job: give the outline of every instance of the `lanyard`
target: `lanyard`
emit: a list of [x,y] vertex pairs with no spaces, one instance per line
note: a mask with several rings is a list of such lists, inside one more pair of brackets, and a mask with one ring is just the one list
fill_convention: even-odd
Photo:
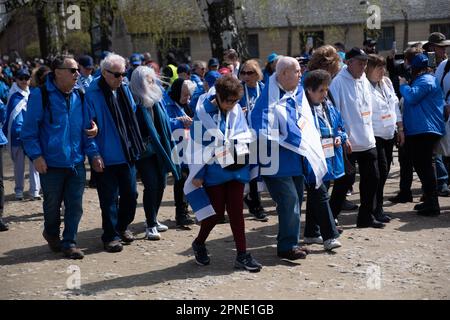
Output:
[[[228,144],[229,143],[228,139],[229,131],[229,112],[227,112],[225,116],[225,127],[224,140],[224,144]],[[219,133],[220,131],[220,126],[222,119],[222,112],[218,106],[218,116],[217,129]],[[218,146],[218,139],[216,139],[216,146]]]
[[[322,103],[322,105],[324,118],[320,117],[325,123],[327,127],[330,137],[334,136],[333,135],[332,132],[331,121],[329,121],[327,114],[327,112],[323,105]],[[319,132],[320,137],[322,138],[322,134],[320,126],[319,117],[315,107],[314,108],[314,113],[315,123],[317,128]]]
[[246,97],[246,100],[248,111],[251,111],[253,108],[255,104],[256,99],[260,96],[260,90],[259,85],[257,82],[256,89],[257,93],[255,98],[252,104],[250,104],[250,101],[248,91],[247,84],[244,84]]

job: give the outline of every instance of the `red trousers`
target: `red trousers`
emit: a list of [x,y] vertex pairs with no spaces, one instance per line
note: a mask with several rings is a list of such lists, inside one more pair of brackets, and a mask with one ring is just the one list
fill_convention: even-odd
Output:
[[246,252],[246,248],[245,229],[243,213],[243,200],[244,184],[240,182],[233,180],[220,185],[213,186],[205,188],[216,214],[201,221],[201,226],[199,234],[195,241],[200,244],[204,244],[211,231],[219,221],[223,220],[226,208],[228,214],[235,243],[238,253]]

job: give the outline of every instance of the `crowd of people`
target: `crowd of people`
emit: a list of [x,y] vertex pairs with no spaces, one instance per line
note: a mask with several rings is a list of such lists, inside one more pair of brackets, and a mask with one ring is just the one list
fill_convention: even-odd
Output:
[[[160,69],[149,53],[132,55],[128,60],[114,53],[105,52],[97,70],[92,57],[63,55],[54,58],[49,65],[3,66],[0,79],[1,151],[7,147],[14,165],[15,199],[23,200],[25,162],[29,162],[30,197],[38,202],[43,194],[44,227],[43,235],[51,250],[72,259],[82,259],[85,255],[77,246],[77,233],[83,210],[83,195],[86,182],[85,157],[91,167],[89,185],[97,189],[101,212],[104,250],[117,253],[135,240],[128,227],[134,220],[138,200],[137,179],[141,179],[144,189],[142,200],[145,214],[145,235],[147,240],[159,240],[168,227],[158,221],[158,214],[169,174],[174,178],[175,224],[182,229],[198,221],[200,230],[192,245],[196,263],[203,266],[211,263],[205,241],[216,224],[226,222],[225,210],[228,216],[237,252],[235,267],[253,272],[261,271],[262,265],[247,251],[244,214],[244,202],[253,218],[264,223],[269,219],[261,201],[260,193],[266,189],[275,203],[278,220],[277,256],[287,260],[305,259],[309,252],[307,244],[323,244],[325,250],[334,250],[342,246],[338,239],[343,230],[339,223],[339,214],[344,209],[358,209],[356,224],[358,228],[382,228],[393,218],[383,210],[384,188],[392,164],[394,146],[398,146],[401,167],[400,192],[390,202],[412,202],[411,186],[414,169],[422,182],[423,197],[414,208],[420,216],[434,217],[440,214],[439,196],[449,196],[446,156],[436,155],[435,146],[444,135],[450,107],[450,66],[445,50],[450,44],[441,33],[432,33],[424,46],[415,45],[405,51],[401,66],[393,54],[386,58],[376,53],[376,41],[366,40],[363,48],[345,49],[342,43],[322,46],[311,51],[307,58],[269,54],[264,71],[257,60],[241,61],[235,49],[224,51],[224,56],[190,64],[178,63],[172,53],[167,56],[167,65]],[[346,200],[359,172],[360,207]],[[300,222],[301,208],[305,192],[307,196],[305,229],[301,246]],[[3,214],[4,192],[3,177],[0,181],[0,213]],[[432,66],[429,52],[435,52],[437,64]],[[7,224],[0,218],[0,231],[8,230]],[[62,215],[65,225],[61,237],[60,228]]]

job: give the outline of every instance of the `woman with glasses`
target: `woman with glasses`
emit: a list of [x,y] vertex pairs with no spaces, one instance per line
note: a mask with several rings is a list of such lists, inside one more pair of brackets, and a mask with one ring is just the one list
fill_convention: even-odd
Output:
[[[250,114],[256,102],[264,88],[264,84],[262,82],[263,76],[262,71],[257,61],[252,59],[253,60],[248,60],[243,64],[239,73],[239,77],[242,82],[244,90],[243,96],[239,103],[241,105],[242,109],[247,116],[247,119],[250,119]],[[250,181],[249,185],[250,189],[248,194],[244,197],[244,201],[250,212],[257,220],[267,222],[268,218],[261,204],[260,195],[258,191],[258,181],[261,179],[255,178]]]
[[[22,129],[24,118],[27,108],[28,97],[30,93],[29,87],[31,77],[28,70],[22,69],[16,72],[15,82],[11,90],[13,92],[8,100],[6,120],[3,130],[8,140],[12,160],[14,165],[15,187],[15,200],[24,200],[23,188],[24,189],[25,160],[25,155],[22,142],[20,138],[20,133]],[[29,160],[30,197],[35,200],[40,200],[40,183],[39,174],[34,167],[33,163]]]
[[[201,163],[190,163],[190,174],[186,182],[185,191],[187,198],[201,223],[199,234],[192,244],[197,264],[202,265],[207,265],[211,262],[205,244],[207,238],[214,227],[223,217],[226,209],[228,214],[237,252],[235,267],[257,273],[262,267],[246,250],[245,228],[243,213],[243,198],[244,186],[250,179],[249,165],[239,160],[248,153],[248,145],[251,141],[251,137],[244,114],[238,103],[244,91],[238,79],[231,75],[227,75],[218,79],[215,84],[216,94],[202,97],[198,104],[193,127],[202,126],[202,136],[196,136],[197,130],[191,129],[191,138],[199,148],[195,152],[202,152],[204,156]],[[201,139],[205,135],[212,135],[212,139]]]

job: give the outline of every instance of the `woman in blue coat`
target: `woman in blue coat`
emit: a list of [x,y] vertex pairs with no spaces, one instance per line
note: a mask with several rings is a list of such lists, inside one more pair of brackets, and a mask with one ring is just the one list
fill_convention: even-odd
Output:
[[407,152],[413,160],[414,167],[421,181],[424,195],[424,202],[415,206],[414,210],[417,210],[419,215],[430,216],[436,216],[440,214],[440,209],[438,198],[436,175],[433,164],[433,153],[435,145],[445,133],[444,114],[444,100],[443,93],[435,77],[430,71],[428,67],[428,57],[416,48],[411,48],[406,51],[405,56],[405,62],[411,66],[412,76],[411,83],[408,83],[405,78],[400,77],[400,92],[404,100],[403,117],[405,136],[405,145]]
[[327,162],[328,172],[323,179],[324,184],[316,188],[316,179],[312,170],[308,167],[306,178],[307,196],[305,234],[304,240],[306,244],[315,243],[323,243],[325,250],[331,250],[342,246],[337,239],[339,235],[329,203],[328,188],[330,181],[340,178],[344,175],[344,170],[342,150],[342,144],[346,139],[346,135],[343,128],[343,123],[339,113],[327,98],[328,92],[328,87],[331,81],[331,76],[327,71],[319,69],[309,72],[305,79],[305,90],[317,128],[320,134],[322,145]]
[[146,218],[146,238],[149,240],[159,240],[161,237],[159,232],[165,231],[169,228],[157,221],[157,216],[166,184],[167,173],[171,172],[177,181],[180,177],[180,172],[179,167],[175,165],[171,158],[171,152],[175,145],[171,137],[171,132],[169,118],[162,103],[162,91],[157,82],[157,78],[154,70],[145,66],[140,66],[135,69],[131,77],[130,89],[137,104],[136,115],[140,131],[146,146],[145,151],[136,162],[137,169],[140,174],[144,187],[143,201]]

